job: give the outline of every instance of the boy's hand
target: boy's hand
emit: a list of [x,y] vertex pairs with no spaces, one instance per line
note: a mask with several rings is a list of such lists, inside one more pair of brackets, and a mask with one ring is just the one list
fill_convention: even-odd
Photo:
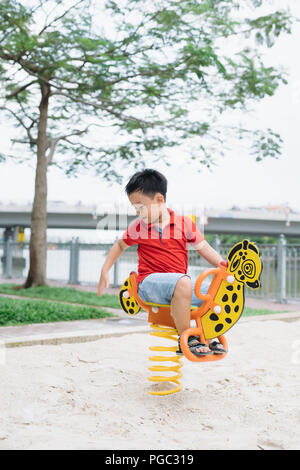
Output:
[[100,280],[99,280],[97,292],[97,296],[101,297],[103,292],[104,287],[108,288],[109,286],[109,277],[108,272],[103,272],[102,270],[101,275]]
[[227,268],[228,266],[228,261],[226,260],[222,260],[219,264]]

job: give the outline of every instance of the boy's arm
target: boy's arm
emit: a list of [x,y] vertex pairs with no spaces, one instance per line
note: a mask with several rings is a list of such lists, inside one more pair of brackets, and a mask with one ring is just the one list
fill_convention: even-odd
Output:
[[228,262],[222,259],[221,255],[216,252],[213,247],[211,247],[202,234],[195,223],[185,215],[184,220],[187,236],[187,240],[193,247],[207,262],[216,267],[218,267],[220,263],[225,266],[228,267]]
[[109,277],[108,273],[110,269],[123,252],[128,246],[122,239],[118,239],[114,244],[110,250],[104,263],[101,270],[101,274],[100,279],[98,284],[97,295],[101,297],[104,287],[109,287]]
[[223,259],[220,254],[218,254],[214,248],[210,246],[208,242],[204,240],[194,247],[197,251],[207,262],[216,267],[221,263],[227,266],[227,261],[223,260]]
[[128,246],[122,239],[118,239],[114,244],[110,250],[104,263],[102,267],[102,272],[108,272],[112,266],[119,257]]

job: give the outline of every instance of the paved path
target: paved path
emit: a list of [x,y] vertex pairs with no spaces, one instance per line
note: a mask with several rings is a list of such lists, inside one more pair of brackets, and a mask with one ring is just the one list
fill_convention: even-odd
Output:
[[46,323],[17,326],[0,327],[0,345],[7,347],[26,346],[41,344],[55,344],[94,341],[104,337],[119,336],[135,333],[149,332],[149,326],[147,321],[143,320],[135,320],[120,318],[111,318],[107,319],[96,319]]
[[[149,325],[146,319],[146,312],[130,317],[123,318],[123,312],[118,310],[110,309],[110,311],[120,315],[118,318],[97,319],[70,321],[49,323],[45,323],[16,326],[0,327],[0,347],[31,346],[41,344],[56,344],[93,341],[106,337],[119,336],[136,333],[150,333]],[[300,318],[300,312],[287,312],[278,314],[254,316],[241,318],[240,322],[280,320],[289,322],[294,321]]]
[[[137,315],[129,316],[121,309],[117,309],[102,307],[115,315],[115,318],[98,319],[45,323],[17,326],[0,327],[0,345],[7,347],[26,346],[40,344],[59,344],[64,343],[94,341],[101,338],[111,336],[120,336],[134,333],[149,332],[149,325],[147,319],[147,312],[141,311]],[[300,304],[281,304],[252,298],[246,300],[246,306],[259,309],[268,309],[276,311],[284,311],[285,313],[270,315],[246,317],[241,318],[240,322],[247,322],[258,319],[262,321],[270,320],[274,320],[294,321],[300,317]],[[74,287],[79,290],[96,292],[96,286],[68,285],[64,285],[66,287]],[[21,283],[21,280],[7,279],[0,278],[0,282],[11,283]],[[119,288],[108,288],[105,293],[116,294],[119,292]],[[49,285],[63,286],[63,284],[55,281],[49,281]]]

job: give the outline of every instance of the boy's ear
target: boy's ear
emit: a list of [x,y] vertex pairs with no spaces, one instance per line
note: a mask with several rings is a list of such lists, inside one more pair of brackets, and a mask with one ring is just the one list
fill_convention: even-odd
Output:
[[158,204],[159,202],[160,204],[165,202],[164,196],[160,193],[156,193],[154,198]]

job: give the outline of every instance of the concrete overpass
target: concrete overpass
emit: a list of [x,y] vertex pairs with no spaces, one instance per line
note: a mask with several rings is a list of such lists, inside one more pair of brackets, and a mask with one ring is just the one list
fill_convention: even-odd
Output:
[[[199,228],[206,233],[222,234],[263,235],[278,235],[283,234],[288,237],[300,237],[300,214],[292,213],[273,212],[265,209],[247,210],[223,210],[209,209],[204,212],[204,216],[197,217],[196,222]],[[48,228],[74,229],[125,230],[130,223],[137,217],[134,209],[129,205],[124,205],[114,210],[113,204],[102,205],[101,210],[95,206],[77,205],[49,202],[47,220]],[[0,205],[0,227],[5,228],[23,227],[28,229],[31,224],[31,205],[8,204]],[[176,208],[170,204],[171,208],[177,213]]]

